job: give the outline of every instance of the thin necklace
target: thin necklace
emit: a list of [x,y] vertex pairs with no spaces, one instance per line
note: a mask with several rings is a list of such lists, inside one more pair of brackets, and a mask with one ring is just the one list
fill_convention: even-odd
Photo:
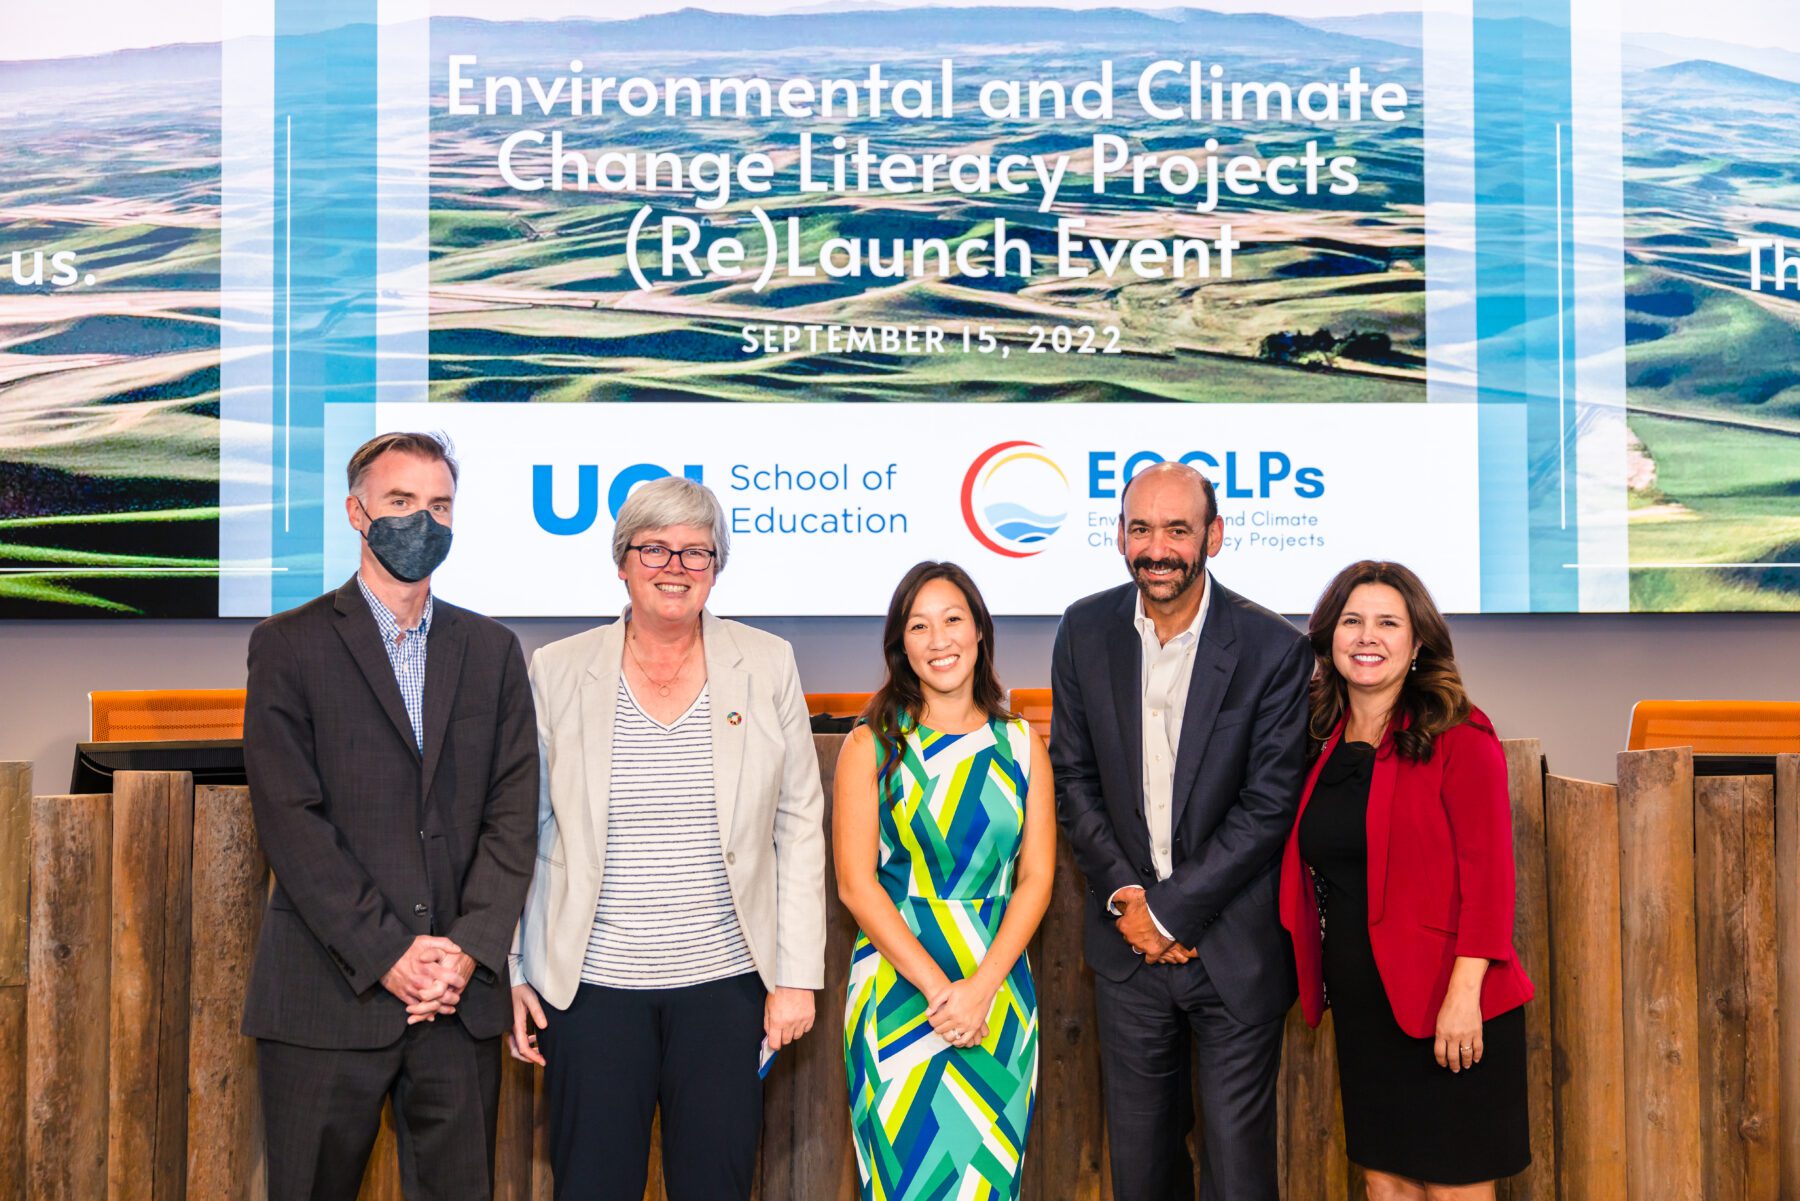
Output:
[[628,626],[626,644],[628,653],[649,682],[657,688],[659,695],[666,698],[671,694],[672,685],[681,675],[691,654],[693,647],[698,641],[698,635],[688,646],[675,672],[666,682],[657,680],[649,671],[632,646],[634,639]]

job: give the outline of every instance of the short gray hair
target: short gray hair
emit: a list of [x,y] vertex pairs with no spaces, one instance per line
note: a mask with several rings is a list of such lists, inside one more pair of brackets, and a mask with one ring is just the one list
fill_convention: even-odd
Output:
[[629,546],[636,544],[643,531],[684,525],[710,529],[716,556],[714,563],[715,574],[725,567],[729,551],[729,535],[724,511],[715,494],[701,483],[679,476],[669,476],[644,483],[633,490],[620,509],[614,531],[612,546],[615,565],[623,567]]

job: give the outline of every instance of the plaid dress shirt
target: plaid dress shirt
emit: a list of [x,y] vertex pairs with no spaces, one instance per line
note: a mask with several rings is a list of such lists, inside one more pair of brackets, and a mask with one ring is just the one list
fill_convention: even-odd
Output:
[[357,582],[378,626],[421,754],[423,750],[422,713],[429,631],[434,599],[429,592],[417,628],[402,631],[397,617],[372,593],[358,572]]

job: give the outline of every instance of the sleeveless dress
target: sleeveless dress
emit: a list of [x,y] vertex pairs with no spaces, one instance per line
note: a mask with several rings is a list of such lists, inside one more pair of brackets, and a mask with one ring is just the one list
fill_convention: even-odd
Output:
[[[1035,1091],[1038,1059],[1036,995],[1027,959],[1022,954],[995,996],[984,1043],[954,1049],[932,1030],[926,1015],[928,1000],[859,933],[853,951],[847,992],[844,1045],[854,1141],[864,1201],[939,1198],[1017,1198]],[[972,975],[1002,925],[1021,845],[1032,737],[1024,721],[996,721],[961,736],[912,725],[905,734],[900,762],[879,789],[880,831],[878,878],[909,928],[952,981]]]

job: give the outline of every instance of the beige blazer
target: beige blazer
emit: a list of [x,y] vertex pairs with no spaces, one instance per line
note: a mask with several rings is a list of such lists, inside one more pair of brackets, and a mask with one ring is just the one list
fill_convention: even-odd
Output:
[[[714,772],[722,855],[739,924],[765,987],[822,988],[824,983],[825,893],[824,795],[804,695],[791,646],[779,637],[704,612],[702,625],[711,701]],[[603,879],[606,851],[610,753],[626,623],[621,620],[542,647],[532,657],[529,676],[536,707],[540,757],[537,863],[514,944],[513,972],[555,1008],[567,1008],[575,996]]]

